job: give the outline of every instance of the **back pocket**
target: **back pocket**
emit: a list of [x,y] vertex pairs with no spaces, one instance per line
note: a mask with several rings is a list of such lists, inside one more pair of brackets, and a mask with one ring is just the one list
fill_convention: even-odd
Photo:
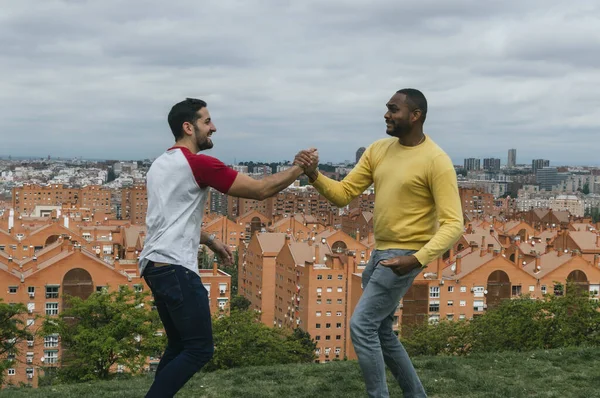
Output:
[[151,287],[156,299],[162,301],[170,307],[177,307],[183,303],[183,295],[179,279],[176,274],[176,270],[173,269],[168,272],[155,275],[146,276],[148,283]]

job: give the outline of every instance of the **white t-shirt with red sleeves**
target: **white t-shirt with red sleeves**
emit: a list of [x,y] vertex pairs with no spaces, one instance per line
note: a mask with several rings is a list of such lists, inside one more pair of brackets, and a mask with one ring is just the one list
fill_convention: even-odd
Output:
[[141,276],[149,261],[181,265],[198,273],[197,253],[200,243],[201,228],[205,205],[210,186],[223,193],[227,193],[237,176],[237,172],[224,164],[216,158],[200,154],[195,154],[185,147],[172,147],[154,161],[147,174],[147,190],[148,206],[146,219],[147,231],[143,249],[139,258],[139,270]]

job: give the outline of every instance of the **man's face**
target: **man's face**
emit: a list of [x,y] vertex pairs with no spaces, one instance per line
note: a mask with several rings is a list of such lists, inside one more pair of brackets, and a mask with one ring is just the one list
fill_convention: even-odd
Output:
[[194,137],[196,141],[197,146],[200,151],[210,149],[213,147],[213,143],[211,139],[212,134],[216,132],[216,128],[213,123],[210,116],[206,106],[198,111],[199,118],[197,120],[193,125],[194,129]]
[[407,103],[405,94],[396,93],[388,102],[386,105],[388,109],[384,116],[386,124],[386,134],[399,138],[407,135],[411,130],[413,125],[420,116],[420,111],[418,110],[411,109]]

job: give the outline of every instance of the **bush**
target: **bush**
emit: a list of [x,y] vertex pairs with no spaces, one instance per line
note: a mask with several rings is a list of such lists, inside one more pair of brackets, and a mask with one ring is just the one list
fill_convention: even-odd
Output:
[[464,355],[474,352],[524,351],[539,349],[548,349],[587,345],[592,346],[600,346],[600,304],[596,301],[590,300],[587,292],[583,292],[574,286],[567,286],[567,296],[548,296],[540,300],[533,300],[527,296],[517,299],[503,301],[499,306],[472,320],[454,322],[445,320],[435,324],[418,325],[411,328],[402,341],[410,355]]

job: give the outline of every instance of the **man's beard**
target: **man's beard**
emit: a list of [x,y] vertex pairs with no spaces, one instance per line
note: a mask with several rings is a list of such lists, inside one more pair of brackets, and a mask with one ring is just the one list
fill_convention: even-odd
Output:
[[403,137],[409,134],[411,130],[411,127],[409,123],[404,122],[399,124],[395,122],[392,126],[392,130],[390,131],[387,127],[386,129],[386,133],[391,136],[397,137],[398,138]]
[[[202,141],[200,141],[196,138],[197,143],[198,147],[200,151],[205,150],[211,149],[214,145],[212,141],[209,137],[205,137]],[[194,127],[195,137],[199,137],[201,134],[199,130],[195,125]]]

